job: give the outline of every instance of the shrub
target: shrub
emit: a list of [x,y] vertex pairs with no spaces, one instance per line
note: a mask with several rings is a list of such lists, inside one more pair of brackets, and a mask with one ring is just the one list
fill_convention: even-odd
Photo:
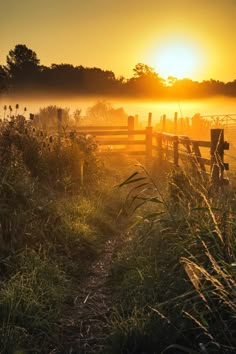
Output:
[[18,159],[23,162],[33,178],[36,178],[38,182],[41,182],[55,189],[64,190],[71,189],[71,186],[79,186],[83,183],[95,183],[99,169],[99,163],[95,154],[96,150],[96,145],[92,138],[78,135],[76,132],[72,132],[67,136],[48,136],[44,133],[35,129],[32,125],[32,122],[28,121],[22,116],[12,117],[10,121],[4,121],[0,128],[0,158],[2,165],[8,164],[15,153],[15,162]]
[[[63,130],[65,130],[68,128],[70,121],[69,110],[68,108],[60,109],[62,108],[55,106],[57,105],[52,105],[42,108],[40,108],[39,113],[35,115],[33,122],[33,126],[39,130],[41,130],[46,134],[50,134],[51,132],[55,133],[56,132],[60,129],[60,125]],[[58,117],[58,110],[61,110],[62,112],[61,120],[59,122]]]
[[117,125],[121,124],[126,125],[127,123],[127,119],[128,115],[125,112],[123,108],[113,108],[108,102],[104,101],[98,101],[96,104],[88,108],[86,114],[84,121],[86,125]]

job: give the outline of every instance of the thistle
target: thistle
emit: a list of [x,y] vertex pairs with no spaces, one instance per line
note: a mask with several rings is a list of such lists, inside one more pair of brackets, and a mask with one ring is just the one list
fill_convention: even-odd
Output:
[[15,116],[16,118],[17,114],[19,108],[19,104],[16,104],[15,109],[16,109],[15,112]]
[[4,105],[4,120],[6,116],[7,106],[8,105]]
[[12,108],[10,104],[9,107],[9,112],[10,118],[12,113],[10,112],[12,112]]

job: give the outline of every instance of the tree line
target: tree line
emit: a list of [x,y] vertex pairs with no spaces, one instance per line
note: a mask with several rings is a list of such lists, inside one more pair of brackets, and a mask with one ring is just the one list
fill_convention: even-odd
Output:
[[170,99],[198,98],[209,97],[217,95],[236,96],[236,79],[227,83],[217,80],[210,79],[200,82],[189,79],[190,78],[178,79],[174,77],[170,77],[166,80],[161,77],[154,69],[147,65],[142,63],[138,63],[133,70],[133,76],[128,79],[121,77],[116,77],[113,71],[105,70],[95,67],[74,66],[70,64],[53,64],[49,67],[40,64],[40,60],[35,52],[23,44],[17,44],[14,49],[10,50],[7,56],[5,65],[0,65],[0,93],[6,92],[14,94],[25,93],[43,93],[48,92],[65,95],[91,95],[148,98],[153,99],[161,99],[165,98]]

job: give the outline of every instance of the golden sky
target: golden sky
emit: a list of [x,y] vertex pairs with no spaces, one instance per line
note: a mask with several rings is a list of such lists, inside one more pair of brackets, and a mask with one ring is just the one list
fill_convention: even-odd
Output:
[[[17,44],[25,44],[36,52],[42,64],[47,65],[64,63],[113,70],[117,76],[122,75],[127,78],[132,76],[132,70],[139,61],[154,67],[160,75],[175,75],[174,65],[186,68],[186,72],[179,70],[180,74],[189,76],[193,79],[200,80],[213,78],[225,81],[231,81],[236,79],[236,0],[0,0],[0,64],[5,64],[7,53]],[[192,67],[187,70],[187,63],[177,56],[185,52],[192,58]],[[176,48],[183,48],[180,52],[176,53]],[[176,64],[173,64],[173,59],[176,55]],[[162,67],[168,63],[168,67]]]

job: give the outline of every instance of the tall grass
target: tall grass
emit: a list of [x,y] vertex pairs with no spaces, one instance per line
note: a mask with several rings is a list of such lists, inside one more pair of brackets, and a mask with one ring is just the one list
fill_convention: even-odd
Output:
[[[56,351],[61,341],[61,330],[66,302],[73,302],[73,291],[77,291],[91,264],[98,256],[107,239],[118,232],[119,226],[114,216],[119,208],[119,201],[115,193],[107,193],[112,189],[108,181],[104,184],[100,177],[104,175],[100,162],[96,155],[96,145],[91,138],[80,136],[73,132],[69,135],[57,136],[47,134],[36,129],[31,121],[21,116],[14,116],[0,122],[0,256],[0,352],[12,354],[16,352],[47,353]],[[83,184],[82,184],[80,162],[84,164]]]
[[31,352],[43,352],[53,344],[55,345],[59,341],[57,326],[60,318],[63,301],[66,295],[66,289],[67,281],[64,272],[45,255],[28,250],[26,250],[13,257],[15,258],[11,260],[11,266],[7,278],[3,279],[1,286],[0,299],[1,327],[0,325],[0,347],[2,353],[12,353],[18,350],[24,350],[29,347]]
[[137,218],[124,240],[124,248],[117,254],[113,268],[114,286],[117,286],[120,296],[120,303],[114,312],[112,318],[113,333],[110,338],[110,353],[159,353],[163,352],[178,353],[234,353],[236,349],[235,332],[235,298],[236,293],[235,280],[235,233],[236,229],[235,196],[231,194],[231,188],[214,195],[208,193],[207,185],[203,185],[201,180],[194,176],[194,180],[182,170],[170,176],[167,191],[163,194],[149,175],[138,172],[121,185],[129,186],[128,205],[138,212]]

